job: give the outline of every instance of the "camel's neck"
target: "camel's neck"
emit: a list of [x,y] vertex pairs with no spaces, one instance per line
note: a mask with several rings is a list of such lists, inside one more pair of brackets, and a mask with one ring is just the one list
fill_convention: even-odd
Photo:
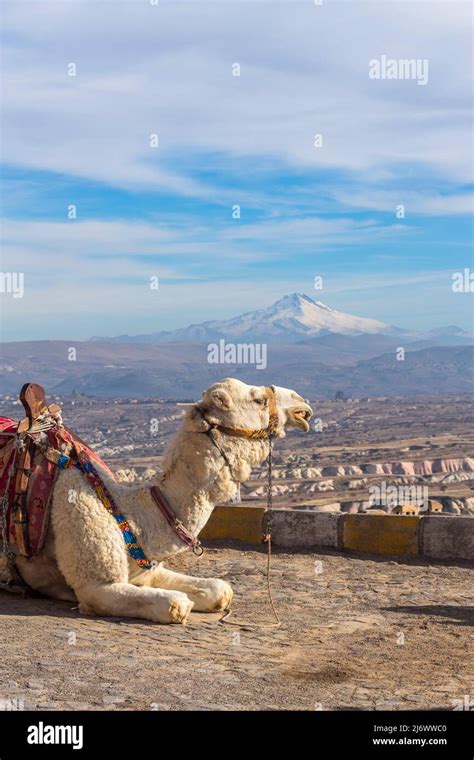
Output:
[[206,434],[187,430],[185,422],[166,451],[163,464],[163,474],[157,478],[156,484],[161,488],[177,516],[192,534],[197,535],[207,522],[215,505],[229,500],[235,495],[239,482],[245,482],[250,476],[251,470],[262,462],[268,455],[268,441],[254,441],[222,435],[218,439],[219,445],[223,449],[230,464]]

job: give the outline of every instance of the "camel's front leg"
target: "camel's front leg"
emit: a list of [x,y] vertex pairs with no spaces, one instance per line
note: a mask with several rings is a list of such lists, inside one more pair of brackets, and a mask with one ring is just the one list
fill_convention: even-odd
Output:
[[81,612],[87,614],[141,618],[159,623],[184,623],[193,606],[192,601],[183,593],[177,590],[169,591],[156,588],[140,587],[124,582],[117,582],[108,584],[98,583],[89,583],[76,589],[76,594],[78,598]]
[[204,612],[218,612],[227,609],[231,604],[233,593],[231,586],[223,580],[212,578],[205,578],[189,576],[172,571],[160,565],[132,582],[148,587],[177,590],[184,593],[194,604],[193,610]]

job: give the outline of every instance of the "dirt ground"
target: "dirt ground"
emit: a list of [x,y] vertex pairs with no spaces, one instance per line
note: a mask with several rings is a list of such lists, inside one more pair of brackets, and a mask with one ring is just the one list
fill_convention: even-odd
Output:
[[[333,553],[274,553],[272,567],[274,598],[283,622],[282,627],[262,629],[219,623],[217,615],[193,614],[187,626],[164,626],[128,619],[101,619],[82,616],[70,604],[43,599],[24,599],[0,591],[0,636],[2,652],[0,670],[0,709],[202,710],[432,709],[474,706],[472,651],[474,647],[473,568],[414,560],[399,562]],[[225,547],[208,549],[201,559],[186,555],[173,562],[175,568],[230,580],[235,590],[233,621],[273,622],[266,593],[264,552]]]

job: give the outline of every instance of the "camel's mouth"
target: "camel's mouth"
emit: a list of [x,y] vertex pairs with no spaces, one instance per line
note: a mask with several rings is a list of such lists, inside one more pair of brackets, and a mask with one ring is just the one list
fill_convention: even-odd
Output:
[[288,422],[292,425],[301,429],[305,432],[308,432],[310,428],[309,421],[312,415],[312,411],[310,407],[305,405],[304,407],[302,406],[294,407],[288,410]]

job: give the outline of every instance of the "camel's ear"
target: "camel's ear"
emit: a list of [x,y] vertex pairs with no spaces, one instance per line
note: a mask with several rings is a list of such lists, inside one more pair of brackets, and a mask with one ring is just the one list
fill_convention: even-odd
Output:
[[206,391],[203,398],[206,406],[217,408],[226,411],[232,409],[234,405],[231,397],[229,393],[223,389],[213,389],[215,390]]

